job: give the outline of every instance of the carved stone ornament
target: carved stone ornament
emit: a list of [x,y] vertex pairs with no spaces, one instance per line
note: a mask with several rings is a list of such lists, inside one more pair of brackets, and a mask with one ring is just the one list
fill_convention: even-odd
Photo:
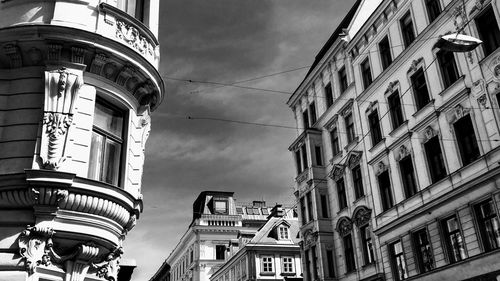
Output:
[[347,158],[348,167],[351,169],[359,165],[361,158],[362,152],[360,151],[352,151]]
[[140,111],[142,112],[142,116],[140,120],[140,125],[142,129],[141,146],[143,150],[144,153],[145,149],[145,146],[150,134],[151,126],[150,108],[149,105],[144,105],[146,106],[141,107]]
[[394,92],[394,89],[395,91],[398,84],[399,84],[399,80],[395,80],[395,81],[389,83],[387,88],[386,89],[384,93],[385,93],[385,94]]
[[379,175],[384,172],[388,170],[388,166],[383,162],[385,161],[381,161],[377,164],[376,171],[376,175]]
[[407,145],[402,145],[399,149],[398,153],[398,157],[397,160],[400,161],[409,155],[410,155],[410,150],[405,146]]
[[344,165],[335,164],[329,174],[329,177],[333,179],[334,181],[338,181],[339,179],[343,177],[344,171]]
[[329,131],[333,130],[333,128],[337,127],[338,115],[339,114],[334,114],[336,115],[333,115],[331,119],[326,123],[325,128]]
[[52,71],[46,71],[45,76],[45,101],[43,123],[41,146],[40,156],[42,160],[43,167],[47,169],[57,170],[59,166],[65,159],[64,154],[66,143],[67,132],[72,123],[73,119],[74,104],[80,88],[83,84],[82,77],[64,68]]
[[61,56],[62,46],[63,45],[57,44],[51,44],[48,46],[48,50],[47,57],[49,61],[59,61]]
[[486,94],[484,94],[480,96],[477,99],[477,101],[480,106],[480,107],[482,110],[490,108],[488,106],[488,99]]
[[317,239],[318,237],[318,233],[310,230],[309,230],[304,233],[304,247],[307,248],[315,244],[316,244]]
[[96,74],[100,75],[102,71],[103,67],[106,63],[108,59],[108,58],[105,54],[99,53],[97,53],[94,58],[91,64],[90,68],[90,72]]
[[36,267],[42,264],[48,265],[50,264],[50,260],[47,255],[48,255],[47,241],[55,232],[50,228],[33,226],[35,227],[29,227],[21,233],[18,240],[19,252],[20,256],[25,260],[26,269],[29,275],[34,274]]
[[22,67],[23,63],[22,62],[22,58],[20,48],[16,45],[12,43],[10,43],[3,46],[5,55],[9,58],[11,68],[18,68]]
[[489,69],[493,75],[493,77],[497,82],[500,81],[500,54],[493,59],[489,65]]
[[469,13],[469,17],[470,16],[475,13],[483,9],[485,0],[476,0],[473,7],[472,8]]
[[84,59],[86,50],[84,49],[86,48],[72,47],[71,50],[71,60],[73,63],[84,64]]
[[353,101],[351,98],[341,110],[341,114],[343,118],[347,118],[345,117],[350,114],[352,111]]
[[345,217],[344,217],[340,219],[337,225],[337,232],[343,237],[351,233],[353,226],[352,222],[349,218]]
[[103,278],[110,281],[116,281],[119,269],[120,260],[124,252],[123,251],[122,247],[118,247],[110,252],[102,262],[94,264],[93,262],[92,266],[98,270],[96,274],[99,278]]
[[360,206],[362,207],[358,207],[353,216],[353,220],[357,227],[361,227],[369,223],[371,216],[371,214],[372,210],[364,206]]
[[428,141],[432,138],[436,136],[437,136],[437,131],[436,131],[430,126],[429,126],[425,128],[424,132],[424,136],[423,141],[424,143]]
[[462,5],[460,5],[456,7],[453,12],[454,20],[454,24],[457,31],[460,30],[462,30],[464,26],[467,21],[467,18],[464,6]]
[[407,72],[407,73],[411,73],[417,71],[420,64],[424,60],[423,57],[421,57],[417,59],[412,61],[412,62]]
[[149,55],[154,55],[153,45],[143,36],[142,36],[137,28],[128,24],[121,20],[116,19],[116,37],[124,42],[139,52],[144,55],[148,54]]
[[465,108],[460,104],[458,104],[453,110],[451,113],[450,122],[451,123],[453,123],[457,121],[470,113],[470,109],[469,108]]

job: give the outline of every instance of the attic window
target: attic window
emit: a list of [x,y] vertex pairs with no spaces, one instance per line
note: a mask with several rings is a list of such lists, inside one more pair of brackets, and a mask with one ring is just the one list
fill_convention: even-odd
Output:
[[268,215],[269,213],[268,209],[267,208],[263,208],[261,209],[262,211],[263,216],[264,215]]
[[242,207],[236,207],[237,214],[242,215],[243,214],[243,210]]
[[228,202],[227,200],[223,200],[217,199],[219,200],[214,200],[214,213],[217,214],[228,214]]
[[289,239],[289,234],[288,227],[284,226],[279,226],[278,230],[279,236],[279,240],[285,240]]

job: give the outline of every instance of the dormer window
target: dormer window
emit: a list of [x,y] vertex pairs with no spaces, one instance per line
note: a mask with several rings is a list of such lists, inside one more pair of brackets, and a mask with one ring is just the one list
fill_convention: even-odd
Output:
[[226,200],[221,199],[218,199],[214,200],[214,213],[217,214],[228,214],[228,201]]
[[278,228],[279,234],[279,240],[285,240],[289,239],[289,231],[288,227],[282,225]]

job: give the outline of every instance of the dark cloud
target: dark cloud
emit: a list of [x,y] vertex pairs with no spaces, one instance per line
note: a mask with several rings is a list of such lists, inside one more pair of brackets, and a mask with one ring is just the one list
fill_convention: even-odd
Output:
[[[296,130],[204,120],[190,120],[185,117],[208,117],[240,121],[295,126],[291,111],[286,105],[287,95],[230,87],[220,87],[204,83],[189,83],[166,79],[167,95],[163,103],[153,115],[152,132],[147,144],[145,169],[143,177],[143,190],[145,209],[136,226],[129,234],[125,243],[125,258],[136,258],[138,266],[134,273],[134,280],[146,281],[153,275],[182,236],[191,220],[192,202],[202,190],[219,190],[234,191],[239,202],[249,202],[256,199],[264,199],[269,203],[293,203],[292,189],[294,176],[292,157],[287,148],[296,136]],[[166,77],[229,83],[309,65],[347,9],[353,4],[354,0],[333,1],[329,0],[161,0],[160,40],[162,56],[160,71]],[[308,69],[240,84],[246,86],[292,92],[299,84]]]

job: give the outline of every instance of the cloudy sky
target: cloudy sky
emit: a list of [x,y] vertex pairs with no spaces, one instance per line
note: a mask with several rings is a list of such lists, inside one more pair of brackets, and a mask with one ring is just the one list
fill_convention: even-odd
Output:
[[[307,67],[355,0],[161,0],[160,14],[161,72],[166,83],[167,95],[162,105],[153,114],[152,130],[147,146],[143,190],[145,208],[137,224],[125,240],[125,258],[135,258],[138,265],[132,278],[137,281],[147,281],[156,271],[177,243],[190,222],[193,201],[200,192],[206,190],[234,191],[238,202],[249,202],[255,199],[263,199],[270,203],[294,204],[292,189],[295,174],[291,155],[287,149],[296,136],[295,129],[250,125],[214,120],[218,119],[289,126],[295,126],[291,111],[286,104],[288,94],[237,87],[221,87],[211,83],[184,82],[175,79],[228,84],[264,76],[271,76],[239,84],[239,86],[268,89],[292,93],[304,77]],[[270,75],[293,69],[298,70],[276,75]]]

